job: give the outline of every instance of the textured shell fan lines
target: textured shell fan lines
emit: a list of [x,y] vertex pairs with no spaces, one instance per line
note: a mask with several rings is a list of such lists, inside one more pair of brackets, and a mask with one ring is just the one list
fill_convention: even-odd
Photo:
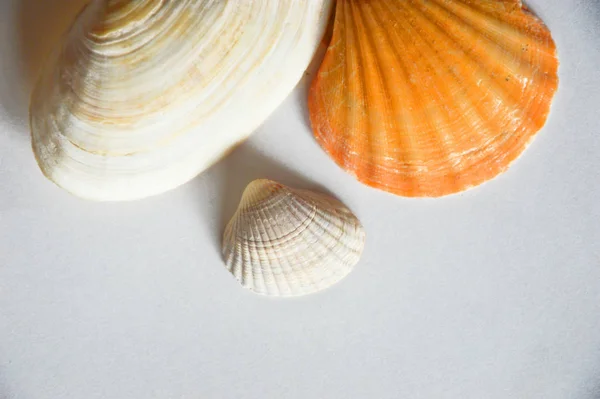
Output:
[[309,95],[309,107],[312,126],[318,142],[340,166],[368,185],[404,196],[441,196],[457,192],[482,183],[502,172],[526,147],[535,134],[545,123],[558,82],[556,51],[550,33],[543,23],[516,1],[373,0],[369,1],[338,0],[332,40]]
[[[321,43],[329,42],[325,56],[309,90],[307,107],[316,141],[338,165],[367,185],[406,197],[439,197],[477,186],[503,172],[524,150],[546,122],[558,84],[556,48],[548,28],[518,0],[124,0],[90,0],[48,58],[31,96],[30,117],[33,150],[41,170],[54,183],[78,197],[103,201],[135,200],[168,191],[196,177],[243,141],[280,105],[301,79]],[[224,231],[221,251],[227,268],[244,288],[268,296],[299,296],[321,291],[345,278],[360,260],[365,244],[365,232],[358,218],[340,201],[325,194],[290,187],[261,178],[247,185],[238,207]]]
[[213,164],[260,125],[296,86],[317,49],[326,27],[332,0],[273,0],[223,1],[201,0],[175,1],[150,0],[128,1],[94,0],[84,9],[47,62],[32,96],[31,119],[33,146],[42,171],[58,185],[81,197],[98,200],[131,200],[161,193],[186,182]]
[[346,207],[335,199],[310,191],[293,189],[272,181],[262,179],[254,181],[246,188],[238,209],[225,229],[223,240],[223,255],[228,269],[243,286],[259,294],[275,296],[294,296],[313,293],[331,286],[347,275],[360,258],[364,244],[364,232],[360,223]]

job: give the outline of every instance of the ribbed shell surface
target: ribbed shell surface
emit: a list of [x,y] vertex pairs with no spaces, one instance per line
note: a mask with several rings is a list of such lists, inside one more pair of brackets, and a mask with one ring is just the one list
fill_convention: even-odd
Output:
[[253,182],[246,188],[238,209],[226,228],[223,240],[223,255],[228,269],[243,286],[259,294],[274,296],[297,296],[311,293],[327,288],[345,277],[359,260],[365,243],[365,233],[358,219],[339,201],[323,194],[310,191],[293,189],[272,181],[261,179]]
[[537,131],[545,124],[558,83],[556,49],[550,33],[544,24],[516,0],[338,0],[332,41],[309,93],[310,116],[316,139],[337,164],[368,185],[400,195],[435,197],[457,192],[479,184],[500,174],[521,154]]

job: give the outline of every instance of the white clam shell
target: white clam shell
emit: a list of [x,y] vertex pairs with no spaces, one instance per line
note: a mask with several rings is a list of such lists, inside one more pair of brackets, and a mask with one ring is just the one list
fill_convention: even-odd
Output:
[[33,94],[30,110],[33,146],[40,167],[48,178],[75,195],[93,200],[131,200],[157,194],[183,184],[213,164],[260,125],[285,98],[301,78],[319,45],[327,23],[332,0],[94,0],[81,13],[60,45],[49,58]]
[[306,190],[293,189],[269,180],[259,179],[249,184],[244,193],[237,211],[227,226],[224,234],[222,251],[227,268],[243,286],[259,294],[274,296],[297,296],[316,292],[331,286],[346,276],[359,261],[365,242],[365,233],[359,221],[346,206],[337,200],[325,195]]

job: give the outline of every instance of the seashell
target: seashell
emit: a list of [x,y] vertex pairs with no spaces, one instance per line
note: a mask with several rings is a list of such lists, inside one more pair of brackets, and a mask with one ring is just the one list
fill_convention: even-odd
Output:
[[39,165],[46,176],[75,195],[93,200],[132,200],[164,192],[186,182],[214,163],[261,124],[289,94],[303,75],[321,41],[329,16],[331,0],[178,0],[95,0],[82,11],[48,61],[32,96],[30,111],[33,146]]
[[348,208],[337,200],[325,195],[309,191],[290,188],[270,180],[261,179],[251,182],[245,190],[238,209],[225,229],[222,252],[228,269],[243,286],[259,294],[274,296],[297,296],[312,293],[329,287],[348,275],[360,258],[364,246],[365,234],[361,224]]
[[558,83],[556,48],[547,27],[517,0],[492,1],[460,0],[338,0],[336,10],[333,37],[319,71],[312,83],[309,95],[310,118],[316,139],[337,164],[366,184],[398,195],[435,197],[458,192],[482,183],[501,173],[522,153],[536,133],[545,124]]

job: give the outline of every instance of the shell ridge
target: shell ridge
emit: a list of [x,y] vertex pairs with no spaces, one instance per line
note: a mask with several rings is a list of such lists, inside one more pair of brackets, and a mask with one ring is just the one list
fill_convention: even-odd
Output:
[[[304,232],[309,224],[313,221],[315,215],[313,210],[311,215],[303,213],[302,214],[306,218],[297,220],[301,223],[292,230],[286,233],[282,236],[277,238],[276,243],[278,244],[287,242],[292,240]],[[270,241],[266,242],[259,238],[250,239],[247,237],[239,236],[247,242],[253,245],[260,243],[266,244],[272,242]]]
[[[315,210],[315,214],[310,227],[314,224],[322,226],[318,219],[317,215],[324,215],[326,210],[327,210],[333,205],[341,204],[338,200],[330,197],[326,197],[320,193],[307,190],[292,190],[296,195],[296,199],[303,202],[306,205],[312,206]],[[327,284],[330,280],[320,276],[315,276],[315,274],[311,268],[301,268],[303,274],[310,283],[312,284],[307,287],[314,286],[319,287]],[[325,256],[321,256],[319,251],[315,251],[315,245],[311,242],[307,242],[306,245],[309,250],[310,255],[302,256],[306,259],[302,263],[308,263],[317,259],[323,260]],[[328,263],[323,263],[322,268],[329,270],[330,266]],[[317,244],[323,245],[322,241],[323,235],[320,235]],[[330,233],[329,230],[323,227],[322,233]],[[306,242],[306,235],[301,238]]]
[[[394,158],[394,163],[393,167],[399,170],[404,169],[404,177],[406,184],[410,187],[417,187],[421,184],[418,180],[414,178],[415,169],[420,167],[415,161],[423,158],[421,151],[410,138],[413,134],[406,130],[407,123],[398,123],[396,117],[391,119],[399,132],[398,136],[403,143],[402,146],[410,149],[416,153],[412,160],[405,161],[397,155]],[[408,87],[412,88],[412,99],[420,103],[425,103],[426,101],[419,93],[417,84],[411,78],[411,74],[404,64],[403,59],[403,54],[400,53],[400,49],[406,49],[410,48],[395,31],[394,28],[389,30],[382,30],[382,37],[386,45],[391,51],[398,67],[402,72]],[[379,15],[389,14],[394,14],[389,3],[381,2],[379,7],[376,12],[374,3],[367,6],[365,3],[365,8],[373,8],[372,16],[376,23],[383,25],[383,21]],[[403,107],[399,104],[396,104],[394,111]],[[405,140],[404,137],[408,137],[408,141]],[[398,13],[398,8],[394,10]],[[377,184],[382,184],[378,180]],[[406,89],[407,93],[410,90]]]
[[260,212],[258,209],[254,214],[254,219],[248,219],[249,213],[246,214],[246,226],[250,228],[252,232],[251,237],[254,239],[251,241],[246,239],[245,244],[248,248],[250,257],[255,260],[260,260],[267,263],[268,267],[269,268],[260,266],[252,269],[260,271],[260,275],[265,288],[269,294],[277,294],[281,292],[274,277],[272,270],[270,270],[271,263],[271,259],[264,249],[262,245],[261,235],[259,230]]
[[[263,180],[250,183],[243,195],[237,211],[226,228],[223,236],[222,253],[227,254],[232,248],[238,253],[233,256],[223,256],[229,271],[234,273],[238,266],[231,263],[239,260],[240,273],[243,277],[237,279],[243,286],[259,294],[274,296],[295,296],[312,293],[326,288],[336,283],[350,273],[360,258],[364,244],[364,230],[354,215],[339,201],[326,195],[305,190],[291,189],[273,182]],[[287,197],[287,201],[274,208],[264,207],[252,212],[245,212],[247,206],[255,200],[267,205],[269,197],[274,195]],[[291,240],[281,241],[281,236],[289,236],[289,228],[301,231]],[[249,241],[245,238],[254,238],[256,241]]]
[[[366,184],[404,196],[436,197],[451,194],[482,183],[500,174],[523,152],[546,121],[558,82],[556,53],[551,34],[542,21],[523,10],[521,2],[440,0],[399,2],[390,0],[355,1],[338,0],[338,9],[346,13],[336,15],[332,45],[311,88],[309,103],[312,125],[319,143],[340,166]],[[368,125],[359,112],[369,110]],[[345,36],[347,49],[337,42]],[[349,105],[340,109],[336,104],[345,102]],[[339,81],[345,82],[345,86],[338,89]],[[396,125],[388,123],[389,117]]]
[[[319,270],[313,267],[303,269],[309,276],[310,280],[315,286],[320,287],[326,285],[330,279],[326,274],[325,276],[318,270],[325,271],[329,271],[331,267],[331,260],[327,256],[327,247],[323,240],[327,238],[327,230],[321,229],[314,231],[314,226],[322,227],[317,216],[323,213],[323,209],[328,209],[331,205],[327,203],[325,204],[317,204],[311,194],[305,195],[300,194],[299,197],[311,205],[315,210],[315,216],[307,230],[307,234],[303,234],[300,238],[304,243],[304,245],[307,249],[307,253],[303,255],[303,259],[307,260],[303,263],[314,263],[315,259],[321,262]],[[308,240],[309,236],[313,237],[317,240]]]
[[[361,50],[358,40],[354,37],[352,29],[346,29],[346,60],[348,60],[349,67],[344,70],[345,74],[344,85],[354,86],[353,92],[360,90],[359,96],[364,100],[364,89],[360,79],[353,79],[353,75],[358,74],[364,77],[364,71],[357,61],[360,54]],[[334,143],[340,152],[348,154],[354,154],[356,145],[354,136],[350,134],[353,126],[358,123],[357,120],[359,116],[356,112],[346,112],[346,123],[351,128],[343,132],[343,138]],[[354,24],[353,19],[353,11],[351,6],[345,2],[341,2],[343,5],[344,18],[345,26]],[[343,105],[349,109],[353,109],[351,104],[357,102],[364,104],[354,96],[351,98],[346,98],[346,104]],[[344,167],[354,169],[351,163],[345,163]],[[355,44],[355,51],[353,51],[352,45],[347,44]]]
[[[337,0],[335,13],[334,26],[339,25],[343,27],[347,24],[345,17],[345,2]],[[347,84],[349,71],[344,60],[340,60],[338,64],[343,69],[344,73],[339,86],[342,87]],[[348,34],[340,35],[339,43],[343,43],[344,54],[347,59],[348,45]],[[340,108],[349,106],[345,103],[342,103],[338,105],[333,105]],[[322,101],[326,102],[325,96],[326,92],[321,92]],[[326,144],[337,146],[341,146],[336,142]],[[325,107],[325,112],[329,114],[329,109]],[[327,53],[329,53],[333,47],[329,47]],[[336,37],[332,35],[332,42]],[[326,120],[331,119],[328,114]],[[324,141],[326,136],[321,136]],[[319,70],[319,74],[324,73]],[[347,132],[342,132],[343,134],[347,134]],[[335,27],[333,35],[335,35]],[[337,40],[335,45],[338,44]]]
[[[513,126],[514,131],[512,135],[506,135],[499,131],[493,138],[489,139],[481,145],[472,148],[464,152],[460,153],[461,159],[468,159],[467,155],[482,154],[472,158],[471,164],[482,162],[489,159],[488,155],[491,151],[508,143],[511,138],[519,138],[517,132],[522,131],[522,126]],[[459,48],[475,62],[476,60],[467,49],[462,46],[455,36],[446,30],[440,29],[440,34],[450,39],[450,43],[454,42],[459,45]],[[505,85],[498,84],[496,80],[493,79],[488,82],[487,88],[491,85],[503,91],[506,95],[510,96],[510,92]],[[526,120],[529,116],[523,111],[521,114],[520,120]],[[482,73],[484,69],[483,64],[477,63]],[[479,113],[479,107],[474,106],[472,111]],[[515,111],[509,111],[505,106],[506,110],[503,114],[507,115]],[[472,165],[466,165],[465,170],[470,170]],[[516,109],[530,109],[526,106],[524,107],[516,107]],[[519,102],[511,96],[511,98],[516,105]],[[486,118],[492,118],[495,116],[486,116]],[[485,120],[481,115],[480,119]],[[504,131],[508,130],[507,125]],[[505,101],[500,103],[504,105]],[[513,120],[518,120],[514,118]]]
[[[307,253],[303,251],[301,252],[295,252],[294,257],[295,262],[294,269],[296,270],[300,269],[312,286],[318,285],[318,281],[316,281],[311,268],[303,267],[306,263],[310,262],[311,258],[309,254],[312,252],[313,248],[309,245],[305,245],[304,248],[307,248],[310,252]],[[304,207],[300,207],[296,208],[292,207],[289,207],[290,215],[298,221],[302,220],[300,216],[304,213],[301,210],[301,215],[298,214],[299,209],[304,209]],[[296,238],[306,244],[306,234],[298,234]],[[316,215],[316,209],[311,218],[311,223],[315,222],[314,221],[314,215]],[[314,203],[310,202],[305,205],[309,205],[314,208]],[[306,228],[302,230],[302,233],[306,233],[308,231]],[[299,267],[298,260],[302,265],[302,267]]]
[[[428,120],[432,121],[431,128],[427,130],[437,133],[430,135],[430,139],[444,152],[444,159],[451,160],[455,155],[452,149],[457,147],[457,140],[447,127],[451,125],[452,116],[450,116],[444,106],[448,98],[453,98],[450,89],[441,84],[433,93],[432,99],[437,110],[442,110],[446,111],[434,113],[430,110],[427,110],[428,116]],[[446,185],[455,190],[459,189],[460,172],[457,165],[460,160],[453,162],[438,163],[430,162],[425,166],[428,170],[439,175]],[[406,23],[410,25],[415,37],[428,49],[429,53],[427,57],[423,57],[423,63],[427,64],[429,70],[439,79],[446,78],[429,58],[433,58],[442,65],[448,64],[439,54],[430,41],[424,37],[424,33],[420,30],[411,22],[412,18],[405,18]],[[421,8],[416,5],[408,10],[406,6],[403,11],[412,15],[411,11],[419,15],[424,23],[432,25],[432,29],[437,29],[436,25],[428,20],[427,16]],[[455,71],[451,70],[450,75],[457,81],[458,78]],[[440,33],[445,36],[445,32],[438,32]],[[457,82],[457,88],[461,86]],[[458,140],[462,140],[459,136]]]
[[[239,244],[240,251],[242,256],[241,259],[242,264],[252,263],[254,258],[252,254],[251,249],[248,244],[247,239],[248,235],[253,235],[253,231],[251,227],[248,233],[242,235],[238,232],[243,228],[248,226],[250,213],[245,211],[244,207],[247,202],[255,198],[254,188],[249,186],[243,194],[240,205],[234,216],[236,220],[236,235],[231,238],[237,242],[236,248]],[[255,270],[253,267],[243,268],[241,284],[246,284],[250,289],[257,292],[261,292],[267,289],[264,285],[264,279],[261,274],[263,270]]]
[[225,255],[228,268],[237,279],[241,280],[243,277],[241,267],[242,260],[239,255],[241,246],[242,245],[240,241],[236,236],[236,232],[238,228],[238,221],[237,212],[228,224],[226,228],[223,241],[225,250]]
[[[324,234],[329,236],[333,240],[339,241],[343,234],[344,228],[348,227],[355,230],[356,224],[346,222],[339,225],[334,222],[337,217],[338,220],[342,219],[342,215],[353,222],[357,221],[355,217],[351,213],[343,212],[337,208],[332,208],[325,210],[325,206],[324,206],[316,212],[321,218],[315,216],[313,223],[317,224],[322,230]],[[325,220],[333,225],[340,234],[340,236],[335,235],[327,225],[322,224],[321,219]],[[354,249],[345,242],[343,241],[338,242],[350,251],[354,251]]]
[[[295,282],[288,279],[294,274],[285,273],[280,257],[273,257],[269,251],[289,245],[306,231],[314,216],[312,210],[285,204],[286,201],[294,203],[294,195],[287,187],[272,189],[270,182],[259,186],[251,186],[251,191],[245,205],[245,210],[252,209],[252,212],[245,212],[244,216],[247,221],[243,224],[255,227],[253,238],[241,237],[251,252],[256,254],[252,259],[259,259],[268,260],[269,267],[259,267],[260,273],[267,289],[267,295],[282,295],[294,291],[290,285]],[[284,208],[296,211],[301,210],[296,221],[300,222],[296,228],[283,236],[272,240],[263,228],[264,226],[263,220],[270,219],[266,212],[280,211]],[[275,274],[274,267],[281,268],[282,273]],[[259,193],[268,189],[270,192],[268,196]],[[289,291],[285,289],[284,285],[289,287]],[[271,279],[266,278],[268,272]]]
[[[321,233],[321,237],[327,236],[327,242],[335,242],[341,245],[346,249],[348,254],[355,256],[360,254],[358,251],[343,240],[344,233],[351,229],[354,233],[358,232],[357,226],[358,222],[356,218],[349,211],[345,212],[337,208],[337,204],[329,201],[323,201],[317,208],[317,215],[321,215],[322,219],[325,220],[329,217],[328,221],[329,225],[323,225],[320,217],[315,217],[313,223],[320,227],[318,232]],[[324,254],[319,256],[320,252],[315,251],[316,256],[329,259],[330,264],[335,261],[340,265],[345,265],[345,257],[339,252],[328,246],[321,239],[317,242],[324,250]],[[341,224],[333,223],[336,215]],[[309,248],[314,248],[313,244],[309,242]],[[328,254],[334,259],[327,258],[326,254]],[[329,263],[323,267],[330,268]],[[342,213],[347,219],[342,218]],[[333,270],[332,274],[337,274]],[[331,230],[335,230],[336,234]]]
[[[309,98],[317,98],[320,103],[327,103],[330,107],[319,107],[319,112],[315,112],[317,106],[313,100],[308,102],[311,124],[315,133],[316,140],[324,146],[337,152],[343,149],[343,141],[346,139],[338,139],[336,134],[331,133],[334,129],[330,121],[337,115],[343,107],[347,107],[347,102],[344,98],[339,101],[331,102],[327,100],[326,96],[344,88],[347,83],[348,68],[346,62],[344,62],[347,57],[346,53],[348,48],[348,34],[342,34],[346,25],[345,14],[345,1],[336,1],[333,19],[332,36],[322,64],[317,73],[317,77],[310,86],[309,93]],[[325,75],[332,76],[337,69],[341,69],[342,73],[338,80],[335,74],[336,81],[333,89],[328,94],[324,89],[319,91],[319,82],[323,79]],[[337,64],[327,71],[324,67],[335,57],[334,50],[338,47],[342,47],[344,56],[343,59],[338,60]],[[346,132],[340,131],[339,134],[346,134]]]
[[[453,45],[465,55],[473,64],[477,66],[482,76],[485,76],[486,69],[491,69],[489,62],[495,61],[495,58],[488,57],[488,64],[484,63],[474,55],[474,48],[466,48],[455,32],[444,29],[435,23],[431,22],[434,26],[438,27],[440,34],[447,38],[446,45]],[[435,4],[447,17],[455,19],[457,26],[463,26],[463,28],[480,35],[484,36],[488,44],[498,45],[498,43],[484,35],[485,32],[479,30],[475,27],[470,25],[468,20],[463,19],[458,15],[436,3]],[[510,99],[516,103],[516,100],[506,88],[506,86],[500,84],[494,79],[489,79],[486,85],[492,85],[503,94],[504,97]],[[511,75],[515,72],[507,66],[500,64],[504,67],[502,71],[502,75],[508,74]],[[421,10],[423,15],[428,19],[435,20],[435,14],[427,13]],[[432,51],[436,50],[428,42]],[[504,51],[511,53],[509,48]],[[455,72],[452,73],[459,79]]]
[[[424,45],[431,49],[430,44],[423,37],[421,32],[412,22],[415,10],[415,6],[409,6],[399,3],[394,3],[394,9],[390,3],[382,2],[380,5],[387,10],[388,13],[394,15],[400,13],[404,14],[405,18],[398,17],[397,19],[403,22],[405,32],[412,32],[412,37],[419,41]],[[425,131],[428,132],[434,131],[438,134],[428,134],[427,137],[430,143],[433,142],[437,144],[439,148],[446,152],[447,156],[451,153],[448,149],[450,138],[442,139],[439,135],[439,131],[434,127],[439,124],[436,114],[431,111],[431,107],[429,106],[423,111],[427,113],[428,126]],[[413,95],[422,104],[433,103],[438,109],[442,108],[443,101],[440,97],[439,89],[434,91],[433,100],[424,98],[416,88]],[[431,162],[425,163],[412,161],[408,166],[410,167],[404,178],[408,180],[419,170],[423,168],[431,172],[432,168]],[[397,34],[397,30],[392,30],[385,36],[390,46],[396,48],[398,42],[402,43],[401,36]],[[436,76],[440,76],[437,68],[428,61],[427,57],[423,57],[423,62],[427,64],[430,71]],[[415,179],[414,185],[415,189],[421,189],[423,182]],[[413,46],[403,43],[404,51],[412,51]],[[397,50],[395,53],[399,63],[401,58]],[[436,56],[435,51],[431,51],[433,56]],[[419,132],[418,134],[422,136],[423,134]],[[456,174],[455,169],[452,173]]]
[[[117,14],[114,20],[110,20],[110,16],[114,15],[114,11],[107,10],[107,19],[104,23],[103,32],[97,32],[91,31],[89,35],[97,42],[106,45],[112,45],[133,39],[143,33],[147,30],[147,25],[154,26],[157,18],[165,8],[164,4],[160,3],[154,4],[142,3],[138,3],[131,8],[127,13],[121,15]],[[116,30],[108,30],[111,26],[119,25],[119,23],[126,25]],[[126,23],[131,17],[131,15],[144,14],[139,16],[133,21]],[[147,12],[143,11],[148,8]]]
[[[493,16],[493,20],[506,29],[501,29],[497,26],[493,29],[486,30],[482,27],[474,24],[472,21],[477,19],[473,14],[477,13],[477,8],[474,4],[464,5],[448,2],[443,2],[435,1],[434,6],[445,11],[446,15],[460,22],[464,29],[469,29],[483,37],[488,42],[502,49],[504,52],[499,55],[519,53],[523,42],[529,45],[536,43],[544,43],[548,38],[546,26],[541,20],[532,14],[526,15],[521,6],[516,12],[522,16],[518,20],[527,20],[527,29],[522,31],[518,24],[512,24],[506,23],[497,16]],[[504,11],[503,15],[505,18],[512,14]],[[505,30],[510,30],[511,36],[507,35]],[[532,32],[532,25],[537,26]],[[535,72],[533,69],[529,72]]]
[[[282,270],[283,274],[287,287],[287,293],[293,292],[293,284],[287,279],[293,277],[293,266],[289,260],[286,257],[278,256],[277,261],[280,266]],[[280,237],[284,235],[284,234],[280,227],[279,218],[275,218],[271,226],[275,237]]]
[[[327,256],[321,256],[319,251],[317,251],[317,247],[324,247],[324,244],[320,242],[320,240],[315,243],[307,241],[307,237],[306,233],[298,238],[303,241],[304,247],[309,249],[311,255],[303,256],[305,258],[309,261],[313,259],[319,259],[322,263],[321,268],[329,272],[330,264],[330,260],[325,257]],[[302,269],[311,283],[311,286],[318,288],[320,288],[324,283],[327,278],[317,271],[313,265],[309,267],[303,267]]]
[[265,289],[262,287],[257,282],[257,275],[256,271],[252,268],[244,268],[241,266],[247,262],[251,262],[252,258],[248,247],[243,244],[243,242],[239,243],[239,241],[235,248],[239,248],[239,252],[241,253],[241,257],[240,261],[242,262],[240,266],[242,270],[241,278],[240,282],[247,285],[251,290],[255,291],[259,291]]
[[[356,119],[360,119],[360,126],[358,129],[365,131],[364,126],[369,126],[371,122],[369,117],[370,113],[366,110],[374,111],[368,94],[369,88],[372,86],[369,81],[370,74],[367,74],[367,65],[356,61],[370,57],[369,48],[369,43],[363,43],[355,37],[355,40],[357,52],[355,61],[357,64],[357,68],[360,74],[360,78],[355,80],[358,82],[360,98],[354,100],[354,102],[358,101],[359,106],[354,107],[354,111],[347,114],[355,116],[354,123],[357,123]],[[349,15],[350,23],[357,36],[362,32],[364,33],[365,29],[361,19],[361,14],[359,11],[359,6],[350,0],[349,7]],[[367,176],[373,176],[375,173],[371,162],[356,162],[356,167],[361,166]],[[365,147],[370,148],[370,152],[374,153],[373,141],[369,135],[360,134],[360,141]],[[358,158],[356,155],[351,153],[353,157]],[[352,151],[357,145],[353,145]],[[354,104],[347,104],[350,107]],[[347,69],[352,71],[352,68]],[[358,140],[359,135],[356,135]]]
[[[435,23],[431,23],[434,30],[446,38],[446,45],[455,44],[456,48],[458,49],[475,64],[477,65],[482,73],[484,68],[477,59],[473,56],[472,52],[462,46],[455,36],[452,36],[447,30]],[[480,124],[472,124],[465,118],[461,119],[467,124],[470,124],[473,128],[473,132],[478,133],[480,129],[475,126],[482,126],[487,117],[483,116],[480,111],[480,107],[475,104],[466,96],[461,96],[461,109],[463,116],[467,112],[469,108],[476,114]],[[460,78],[455,69],[453,68],[449,71],[454,80],[457,90],[460,90]],[[485,145],[474,146],[470,151],[480,151],[482,148],[487,150],[491,148],[486,142]],[[480,142],[484,142],[485,139],[482,134],[479,134]],[[477,84],[467,75],[467,79],[470,79],[473,84]],[[431,17],[431,14],[422,14],[426,17]],[[420,10],[424,13],[425,11]],[[434,49],[430,46],[432,50]]]
[[[276,217],[273,224],[269,223],[265,226],[264,220],[265,221],[273,220],[273,216],[271,213],[272,209],[267,209],[263,208],[259,211],[262,216],[258,221],[264,230],[265,235],[268,239],[268,245],[263,246],[263,251],[269,259],[269,268],[279,293],[287,292],[291,291],[290,285],[287,279],[287,274],[282,263],[280,262],[280,258],[269,252],[267,248],[275,246],[273,245],[272,237],[277,237],[272,226],[277,226]],[[276,273],[277,270],[280,273]]]
[[[334,225],[339,235],[333,233],[328,230],[326,225],[318,224],[323,229],[327,229],[325,233],[332,241],[336,241],[339,245],[345,249],[348,254],[359,255],[360,251],[355,247],[356,241],[345,241],[343,238],[345,233],[351,231],[355,234],[359,234],[361,227],[357,224],[348,222],[341,225]],[[344,257],[340,253],[333,251],[335,256],[341,261]]]

